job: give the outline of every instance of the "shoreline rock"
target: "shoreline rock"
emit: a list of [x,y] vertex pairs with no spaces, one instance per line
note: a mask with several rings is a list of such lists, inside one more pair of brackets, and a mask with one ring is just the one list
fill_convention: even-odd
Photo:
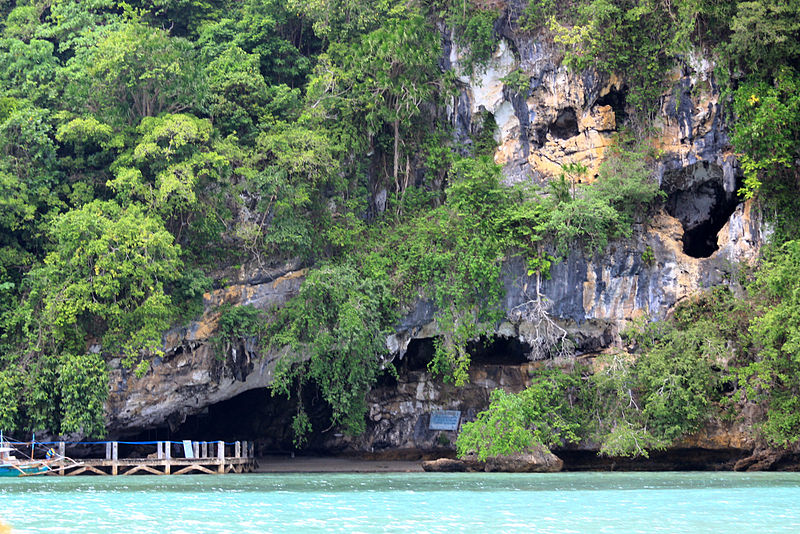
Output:
[[443,458],[422,462],[422,469],[427,472],[507,472],[511,473],[554,472],[560,472],[563,468],[564,462],[554,454],[542,447],[523,453],[519,453],[489,457],[484,461],[478,460],[474,454],[461,459]]

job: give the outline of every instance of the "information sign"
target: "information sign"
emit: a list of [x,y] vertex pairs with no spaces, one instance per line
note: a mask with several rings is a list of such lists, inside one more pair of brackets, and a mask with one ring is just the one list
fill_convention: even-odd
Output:
[[461,411],[456,410],[442,410],[440,411],[432,412],[430,418],[429,429],[434,430],[449,430],[454,431],[458,429]]

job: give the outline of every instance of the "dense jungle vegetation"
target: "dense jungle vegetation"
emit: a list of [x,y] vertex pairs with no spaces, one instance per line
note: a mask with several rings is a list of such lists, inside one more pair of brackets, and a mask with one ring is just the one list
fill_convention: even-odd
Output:
[[[677,311],[671,323],[638,323],[628,334],[636,359],[616,355],[595,375],[547,370],[523,395],[494,394],[492,406],[461,438],[458,449],[484,454],[592,437],[610,454],[645,454],[699,425],[710,412],[748,401],[769,407],[762,431],[771,444],[784,445],[800,440],[800,301],[800,247],[797,214],[800,147],[800,0],[643,0],[530,0],[526,2],[419,0],[188,0],[130,1],[22,0],[3,3],[0,63],[0,428],[103,435],[109,359],[117,357],[138,376],[148,373],[148,362],[162,351],[162,332],[199,314],[201,294],[224,283],[217,274],[236,264],[270,265],[293,257],[312,267],[299,295],[283,309],[266,313],[244,307],[224,309],[216,343],[222,352],[237,337],[259,337],[264,347],[287,351],[274,390],[291,396],[312,382],[332,407],[333,422],[356,434],[364,428],[365,394],[386,366],[384,339],[405,307],[422,294],[434,303],[440,335],[430,370],[460,385],[468,378],[467,341],[489,333],[502,314],[501,260],[523,255],[533,276],[546,277],[550,266],[574,246],[599,253],[610,240],[630,236],[633,224],[662,199],[650,172],[657,155],[645,141],[670,69],[679,67],[693,48],[716,58],[736,151],[746,176],[742,195],[757,200],[775,228],[761,268],[745,277],[745,293],[715,290]],[[569,68],[627,75],[631,114],[595,186],[573,186],[585,169],[572,164],[545,186],[501,186],[491,127],[457,144],[444,110],[459,89],[453,71],[443,68],[443,36],[451,34],[465,52],[462,69],[478,73],[499,43],[499,27],[512,21],[519,30],[559,44]],[[541,355],[561,351],[567,339],[545,332]],[[300,405],[294,424],[300,444],[311,423]],[[529,82],[518,75],[513,87],[525,92]],[[540,298],[530,313],[547,314]]]

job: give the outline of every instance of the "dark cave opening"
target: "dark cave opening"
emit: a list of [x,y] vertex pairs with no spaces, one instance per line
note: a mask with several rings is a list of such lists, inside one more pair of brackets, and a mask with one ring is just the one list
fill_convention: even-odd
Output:
[[684,254],[697,258],[708,258],[718,249],[717,235],[738,206],[737,190],[739,183],[730,191],[725,190],[722,169],[717,165],[706,162],[700,162],[685,168],[666,172],[661,186],[668,194],[666,205],[667,212],[679,220],[684,228],[683,245]]
[[568,139],[577,136],[579,132],[577,118],[575,110],[569,107],[559,111],[555,121],[549,126],[549,131],[552,136],[559,139]]
[[734,197],[733,202],[723,201],[718,204],[712,211],[708,219],[694,228],[685,230],[683,241],[683,251],[689,256],[697,258],[705,258],[709,257],[718,249],[717,236],[719,232],[725,224],[730,216],[736,208],[737,202]]
[[620,130],[627,116],[625,112],[626,100],[628,91],[627,86],[623,86],[620,90],[612,89],[605,95],[597,99],[595,104],[598,106],[611,106],[612,109],[615,115],[616,128]]
[[421,339],[412,339],[409,343],[405,353],[400,360],[395,360],[395,366],[400,374],[411,371],[424,371],[434,355],[435,351],[435,344],[433,338],[425,338]]
[[[467,350],[471,356],[471,363],[475,365],[521,365],[529,362],[528,358],[531,348],[528,344],[520,342],[517,338],[509,337],[483,337],[467,344]],[[425,371],[435,352],[435,343],[433,338],[412,339],[403,358],[394,362],[399,374],[416,371]]]
[[531,348],[528,344],[520,342],[517,338],[509,337],[493,337],[491,338],[483,338],[468,345],[467,349],[471,356],[471,360],[472,364],[481,365],[521,365],[529,362],[528,355],[531,351]]
[[[247,440],[255,442],[257,455],[284,453],[295,450],[291,425],[298,406],[296,394],[289,399],[284,395],[274,394],[268,388],[256,388],[242,393],[230,399],[210,405],[197,414],[189,416],[174,430],[167,426],[151,429],[131,438],[135,441],[172,440],[217,441]],[[312,424],[312,431],[308,437],[307,450],[319,450],[324,437],[323,430],[329,428],[331,411],[315,384],[311,383],[303,387],[302,394],[305,410]]]

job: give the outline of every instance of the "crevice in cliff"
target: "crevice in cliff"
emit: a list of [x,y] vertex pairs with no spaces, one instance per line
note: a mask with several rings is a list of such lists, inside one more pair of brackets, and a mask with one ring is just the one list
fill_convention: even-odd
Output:
[[723,171],[720,166],[707,162],[699,162],[691,166],[664,173],[662,187],[668,194],[666,205],[667,212],[679,220],[684,228],[683,245],[684,254],[697,258],[705,258],[711,256],[718,248],[717,235],[738,206],[738,199],[735,191],[738,185],[728,192],[724,185]]
[[406,351],[401,360],[394,363],[400,375],[410,371],[424,371],[427,367],[428,362],[430,362],[435,352],[434,338],[424,338],[422,339],[413,339],[410,341]]
[[549,127],[550,134],[555,138],[564,140],[577,136],[579,132],[576,112],[573,108],[569,107],[559,111],[555,121]]

